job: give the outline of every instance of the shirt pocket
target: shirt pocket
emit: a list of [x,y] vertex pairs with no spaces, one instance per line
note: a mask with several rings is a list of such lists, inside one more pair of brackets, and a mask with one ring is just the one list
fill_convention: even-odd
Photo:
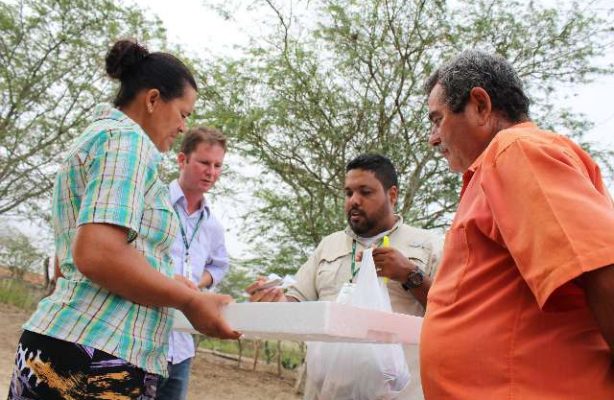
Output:
[[149,192],[145,196],[145,201],[143,215],[141,221],[139,234],[143,236],[148,241],[156,245],[163,244],[170,240],[174,240],[175,233],[178,233],[178,221],[170,201],[168,191],[161,182],[157,181]]
[[341,256],[331,260],[324,259],[320,261],[317,272],[315,282],[316,289],[319,300],[330,301],[334,301],[344,282],[349,282],[351,276],[350,267],[348,261],[350,257],[349,255],[346,256]]
[[459,287],[466,273],[469,259],[469,250],[465,228],[461,226],[451,228],[446,237],[444,246],[443,255],[440,266],[428,295],[428,300],[443,305],[448,305],[454,303],[457,299]]
[[137,248],[141,248],[151,265],[156,269],[168,276],[172,276],[174,272],[172,261],[170,258],[170,248],[179,232],[178,219],[171,205],[167,188],[161,182],[157,181],[152,188],[145,196],[145,203],[138,234],[139,236],[136,243]]
[[410,243],[406,249],[400,249],[399,251],[412,263],[422,270],[427,276],[432,276],[432,272],[430,266],[430,251],[426,247],[421,244],[412,244]]

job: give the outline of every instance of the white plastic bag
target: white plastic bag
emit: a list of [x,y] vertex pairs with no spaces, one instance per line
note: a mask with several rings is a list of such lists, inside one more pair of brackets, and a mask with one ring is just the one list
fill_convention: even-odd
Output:
[[[330,343],[326,342],[309,342],[307,356],[307,373],[305,391],[305,399],[330,400],[391,400],[396,398],[409,382],[410,376],[402,346],[398,344]],[[386,285],[377,278],[372,256],[372,251],[369,249],[364,251],[360,270],[357,277],[357,283],[347,299],[347,293],[343,302],[359,307],[391,312],[390,301]]]

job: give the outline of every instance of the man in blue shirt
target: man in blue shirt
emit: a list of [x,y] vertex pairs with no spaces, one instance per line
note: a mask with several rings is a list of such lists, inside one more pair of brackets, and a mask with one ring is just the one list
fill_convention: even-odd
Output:
[[[171,202],[180,222],[180,233],[175,239],[171,252],[177,277],[196,289],[210,288],[220,282],[228,270],[229,260],[225,245],[223,227],[213,215],[205,195],[215,184],[221,173],[226,149],[226,138],[221,132],[210,128],[199,127],[191,130],[185,135],[177,158],[180,171],[179,178],[169,184],[169,189]],[[173,399],[182,400],[186,398],[192,359],[195,355],[194,341],[190,334],[173,331],[170,338],[168,359],[169,377],[161,382],[157,391],[157,399]]]

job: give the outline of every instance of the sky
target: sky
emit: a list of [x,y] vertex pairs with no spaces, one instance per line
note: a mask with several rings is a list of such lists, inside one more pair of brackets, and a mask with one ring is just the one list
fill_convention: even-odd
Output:
[[[204,5],[202,0],[182,0],[179,7],[170,7],[167,0],[131,0],[142,8],[150,10],[161,18],[165,26],[169,43],[178,44],[191,55],[197,55],[204,59],[221,55],[233,56],[234,45],[248,45],[249,34],[258,35],[261,24],[254,23],[254,19],[263,19],[262,15],[246,12],[244,8],[237,9],[232,19],[225,19],[215,10]],[[588,139],[610,147],[614,147],[614,108],[608,98],[614,91],[614,77],[606,77],[585,86],[574,88],[577,94],[571,98],[563,101],[561,105],[572,107],[576,111],[584,113],[596,125],[587,135]],[[230,254],[235,257],[246,257],[248,249],[247,245],[237,236],[242,225],[240,216],[241,204],[251,200],[248,192],[241,192],[233,198],[213,195],[213,208],[227,228],[226,240]],[[614,62],[614,55],[609,55],[605,62]],[[226,162],[240,162],[230,156]]]
[[[181,0],[181,7],[169,7],[167,0],[132,0],[143,9],[149,9],[160,17],[167,29],[169,42],[179,44],[189,52],[205,58],[217,55],[233,55],[233,45],[247,45],[249,34],[257,34],[257,24],[253,24],[253,19],[263,17],[247,13],[244,9],[240,9],[232,16],[236,21],[224,19],[213,9],[204,5],[202,0]],[[566,100],[562,104],[572,106],[575,110],[586,114],[595,125],[594,129],[588,133],[589,139],[614,146],[614,115],[614,108],[609,100],[610,95],[614,92],[614,76],[600,78],[597,82],[573,89],[578,92],[572,99]],[[603,62],[614,63],[614,52],[606,57]],[[553,2],[545,1],[547,5]]]

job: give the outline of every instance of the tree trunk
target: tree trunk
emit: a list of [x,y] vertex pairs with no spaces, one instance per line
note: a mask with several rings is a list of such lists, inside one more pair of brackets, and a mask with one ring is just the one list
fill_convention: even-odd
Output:
[[282,375],[282,365],[281,361],[282,359],[281,344],[281,340],[278,340],[277,343],[277,375],[280,376]]
[[298,394],[302,393],[302,388],[304,381],[306,370],[306,363],[303,361],[299,367],[298,366],[296,381],[294,387],[294,392]]
[[43,261],[44,279],[44,285],[45,289],[49,289],[50,285],[50,278],[49,269],[50,259],[47,255]]
[[299,394],[303,393],[304,382],[306,374],[306,347],[304,342],[302,342],[301,345],[302,360],[300,366],[298,367],[296,381],[294,387],[295,393]]
[[243,347],[243,343],[240,338],[238,340],[237,338],[238,346],[238,351],[239,349],[238,356],[238,362],[237,366],[240,370],[241,366],[242,357]]
[[255,349],[254,360],[252,370],[255,371],[259,355],[260,347],[260,340],[255,340],[254,343]]

